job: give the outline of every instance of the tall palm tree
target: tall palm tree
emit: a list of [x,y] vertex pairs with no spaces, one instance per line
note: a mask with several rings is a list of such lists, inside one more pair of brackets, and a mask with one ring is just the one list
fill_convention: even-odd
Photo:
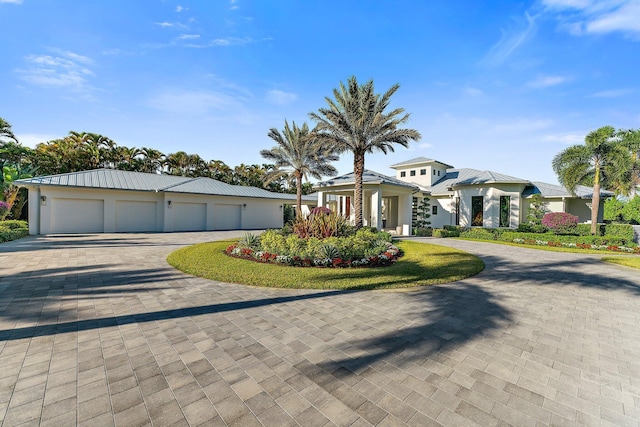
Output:
[[18,142],[18,141],[13,133],[11,129],[11,124],[3,119],[4,118],[0,117],[0,145],[4,144],[6,139],[7,139],[16,143]]
[[609,186],[620,180],[622,175],[628,170],[630,159],[628,150],[615,138],[616,134],[615,129],[610,126],[605,126],[589,133],[586,137],[584,145],[574,145],[565,149],[556,155],[552,162],[552,166],[561,184],[565,186],[574,195],[577,185],[593,186],[591,213],[591,233],[596,235],[601,188]]
[[335,176],[338,172],[329,162],[338,160],[338,156],[333,153],[320,139],[316,138],[315,133],[310,131],[306,121],[300,128],[293,121],[291,128],[286,120],[282,134],[277,128],[271,128],[268,133],[269,137],[278,144],[269,150],[261,150],[261,156],[275,163],[275,169],[266,174],[265,186],[277,179],[283,177],[294,177],[296,181],[296,216],[301,216],[303,178],[308,180],[309,175],[319,180],[323,176]]
[[136,170],[141,172],[152,173],[160,173],[162,169],[165,159],[165,155],[158,150],[151,148],[143,147],[140,151],[141,158],[137,165]]
[[394,143],[406,147],[411,140],[417,141],[422,137],[417,130],[399,128],[409,120],[410,114],[405,114],[404,109],[399,108],[386,112],[392,96],[400,87],[397,83],[382,95],[375,93],[373,80],[359,86],[356,76],[351,76],[346,85],[341,82],[339,88],[333,90],[334,100],[326,96],[327,108],[320,108],[317,113],[310,113],[310,118],[317,123],[317,131],[325,142],[337,153],[352,152],[354,157],[355,188],[354,192],[355,226],[359,228],[363,226],[362,197],[362,180],[365,162],[365,154],[380,151],[385,153],[394,151]]
[[623,182],[624,188],[624,194],[628,194],[630,198],[634,198],[640,185],[640,129],[619,130],[618,135],[623,145],[629,150],[631,157],[631,165],[628,171],[627,179]]

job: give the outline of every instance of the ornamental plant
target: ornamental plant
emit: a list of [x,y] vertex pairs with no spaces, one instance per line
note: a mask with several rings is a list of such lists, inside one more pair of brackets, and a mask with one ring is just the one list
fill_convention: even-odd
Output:
[[542,225],[546,227],[550,230],[556,234],[572,234],[576,232],[578,221],[578,217],[564,212],[553,212],[545,214],[542,220]]
[[3,201],[0,201],[0,220],[4,220],[10,211],[10,207],[9,204]]
[[293,225],[293,233],[300,238],[305,239],[313,237],[319,239],[323,239],[331,237],[339,237],[349,235],[353,233],[353,227],[349,224],[349,220],[344,216],[335,213],[324,207],[319,207],[313,209],[309,215],[297,217]]

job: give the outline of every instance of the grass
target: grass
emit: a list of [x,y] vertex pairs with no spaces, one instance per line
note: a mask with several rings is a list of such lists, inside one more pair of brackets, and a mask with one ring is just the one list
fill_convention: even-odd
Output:
[[633,268],[640,269],[640,257],[620,256],[616,257],[603,257],[602,260],[606,262],[617,264]]
[[181,271],[197,276],[219,281],[266,287],[315,289],[383,289],[406,288],[452,282],[477,274],[484,269],[484,263],[476,256],[455,249],[423,243],[407,241],[397,244],[406,254],[390,267],[337,269],[331,268],[313,268],[293,267],[260,263],[226,256],[223,252],[226,247],[236,241],[220,241],[194,245],[177,250],[169,255],[167,259],[170,264]]
[[586,254],[596,254],[603,255],[615,253],[621,255],[625,255],[624,253],[608,251],[589,249],[570,248],[564,247],[559,247],[535,245],[530,245],[522,243],[509,242],[497,240],[481,239],[459,238],[454,238],[460,240],[484,242],[489,243],[520,247],[555,252],[562,252]]

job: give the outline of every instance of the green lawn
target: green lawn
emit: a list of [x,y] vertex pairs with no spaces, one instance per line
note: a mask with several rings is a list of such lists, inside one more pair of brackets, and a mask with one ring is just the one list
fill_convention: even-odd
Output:
[[473,239],[456,237],[455,239],[470,241],[474,241],[520,247],[547,251],[558,252],[580,253],[583,254],[596,254],[605,255],[614,253],[624,255],[624,253],[601,250],[585,249],[574,248],[532,245],[521,243],[509,242],[497,240]]
[[405,241],[397,244],[406,254],[390,267],[333,269],[329,268],[293,267],[260,263],[226,256],[223,252],[226,247],[236,241],[220,241],[194,245],[180,249],[170,254],[167,259],[170,264],[183,272],[213,280],[259,286],[285,288],[330,289],[381,289],[404,288],[453,282],[476,274],[484,269],[484,264],[478,257],[462,251],[446,247],[417,242]]
[[617,257],[603,257],[602,259],[603,261],[621,265],[633,268],[640,269],[640,257],[636,256],[635,257],[629,256],[619,256]]

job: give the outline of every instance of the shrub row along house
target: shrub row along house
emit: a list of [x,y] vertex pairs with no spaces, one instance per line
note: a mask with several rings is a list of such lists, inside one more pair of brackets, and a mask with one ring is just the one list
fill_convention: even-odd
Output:
[[[387,176],[367,169],[363,177],[364,196],[363,200],[365,225],[395,231],[400,234],[410,234],[412,224],[416,221],[417,207],[423,198],[429,197],[431,216],[429,220],[433,228],[441,228],[446,225],[458,225],[468,227],[504,227],[515,228],[521,223],[526,222],[531,200],[537,194],[548,212],[566,212],[577,216],[580,222],[590,222],[592,188],[578,186],[575,196],[562,186],[522,179],[494,172],[463,168],[459,169],[440,161],[419,157],[392,165],[396,172],[396,177]],[[318,196],[318,206],[326,206],[353,218],[352,196],[354,189],[354,174],[350,173],[317,184]],[[602,201],[614,194],[603,190],[601,194],[601,203],[598,219],[602,220]]]

